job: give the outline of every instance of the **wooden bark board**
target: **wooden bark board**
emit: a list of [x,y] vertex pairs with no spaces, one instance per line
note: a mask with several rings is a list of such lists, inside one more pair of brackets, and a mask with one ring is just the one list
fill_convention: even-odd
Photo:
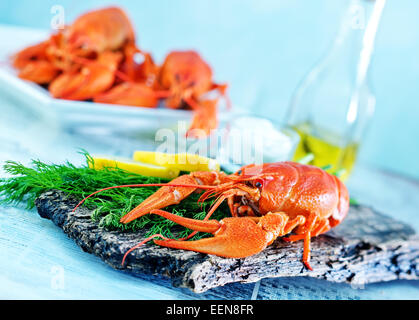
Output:
[[347,218],[338,226],[327,233],[312,239],[312,249],[311,264],[314,270],[310,271],[304,269],[301,261],[303,242],[287,243],[279,239],[261,253],[247,258],[239,259],[230,259],[188,251],[165,248],[149,243],[132,252],[128,257],[124,266],[120,265],[125,252],[143,239],[146,231],[132,232],[108,231],[91,220],[91,211],[82,207],[72,212],[78,201],[61,192],[52,190],[41,195],[35,202],[40,216],[51,220],[58,226],[84,250],[99,257],[115,269],[124,270],[136,275],[152,274],[166,276],[170,278],[174,286],[189,288],[198,294],[209,289],[235,282],[254,282],[264,278],[303,276],[313,277],[335,282],[343,282],[359,285],[370,283],[400,279],[419,279],[419,238],[409,226],[364,206],[351,206]]

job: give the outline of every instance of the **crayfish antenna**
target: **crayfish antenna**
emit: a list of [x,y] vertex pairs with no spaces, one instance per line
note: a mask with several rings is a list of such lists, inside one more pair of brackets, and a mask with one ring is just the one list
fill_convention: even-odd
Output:
[[162,238],[166,240],[171,240],[165,237],[160,234],[156,234],[147,238],[138,244],[131,248],[124,254],[121,264],[121,266],[124,266],[125,262],[126,259],[129,254],[134,250],[140,247],[146,243],[154,238],[158,237]]
[[73,213],[79,207],[88,199],[101,192],[108,190],[120,188],[126,188],[147,187],[162,187],[166,186],[177,187],[191,187],[189,188],[195,187],[193,188],[207,189],[214,188],[214,186],[196,185],[179,184],[161,183],[158,183],[154,184],[136,184],[124,185],[107,187],[96,191],[90,194],[80,201],[75,207],[72,211]]
[[212,86],[213,91],[214,90],[218,90],[218,91],[220,94],[225,100],[227,110],[231,110],[232,108],[232,104],[230,99],[227,93],[228,86],[229,85],[225,83],[223,84],[218,84],[214,83]]

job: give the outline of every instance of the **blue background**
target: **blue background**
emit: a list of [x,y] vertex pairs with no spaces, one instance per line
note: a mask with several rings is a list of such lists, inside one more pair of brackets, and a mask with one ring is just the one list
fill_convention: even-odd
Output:
[[[64,6],[67,23],[88,9],[114,4],[122,6],[129,14],[136,28],[140,47],[152,52],[159,63],[170,50],[191,48],[199,50],[212,66],[217,80],[231,84],[230,94],[234,105],[282,121],[294,89],[305,74],[328,50],[336,34],[339,22],[347,1],[325,0],[252,0],[221,0],[97,1],[39,1],[22,0],[0,2],[0,23],[48,29],[52,18],[51,7],[58,4]],[[369,164],[419,179],[419,92],[418,88],[419,70],[419,0],[388,0],[377,36],[375,54],[372,66],[372,82],[377,101],[376,112],[360,152],[360,160]]]

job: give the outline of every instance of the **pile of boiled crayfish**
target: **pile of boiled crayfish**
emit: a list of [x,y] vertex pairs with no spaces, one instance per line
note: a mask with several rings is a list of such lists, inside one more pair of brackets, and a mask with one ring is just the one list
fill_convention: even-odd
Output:
[[[229,105],[226,94],[227,84],[214,84],[212,71],[210,67],[196,51],[173,51],[167,55],[162,65],[156,64],[151,54],[138,48],[133,27],[125,12],[116,6],[86,13],[77,18],[74,23],[51,35],[46,41],[26,48],[13,56],[13,65],[18,71],[19,77],[48,87],[50,94],[55,98],[74,100],[90,100],[95,102],[156,108],[162,99],[165,106],[173,109],[184,108],[194,110],[194,116],[188,132],[191,136],[208,135],[211,130],[217,128],[217,105],[220,98],[224,97]],[[216,98],[206,98],[206,94],[214,91],[218,93]]]

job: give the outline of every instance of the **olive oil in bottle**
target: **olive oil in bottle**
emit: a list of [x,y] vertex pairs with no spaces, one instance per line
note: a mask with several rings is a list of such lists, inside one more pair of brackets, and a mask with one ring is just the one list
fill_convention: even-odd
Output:
[[340,172],[340,177],[342,180],[346,180],[350,173],[355,162],[358,148],[358,143],[350,143],[344,146],[340,145],[341,138],[334,134],[321,129],[322,128],[315,128],[308,123],[305,123],[293,128],[300,136],[300,140],[293,158],[293,161],[297,161],[309,154],[314,155],[313,160],[308,163],[323,168],[327,167],[326,171],[333,173]]
[[295,92],[286,119],[288,126],[294,129],[300,136],[300,141],[293,160],[296,161],[311,153],[315,158],[309,163],[320,167],[329,167],[328,171],[333,173],[340,172],[342,181],[347,179],[354,165],[363,135],[375,108],[375,99],[370,90],[369,79],[369,69],[375,37],[385,0],[352,0],[346,12],[337,38],[328,55],[317,65],[312,69]]

